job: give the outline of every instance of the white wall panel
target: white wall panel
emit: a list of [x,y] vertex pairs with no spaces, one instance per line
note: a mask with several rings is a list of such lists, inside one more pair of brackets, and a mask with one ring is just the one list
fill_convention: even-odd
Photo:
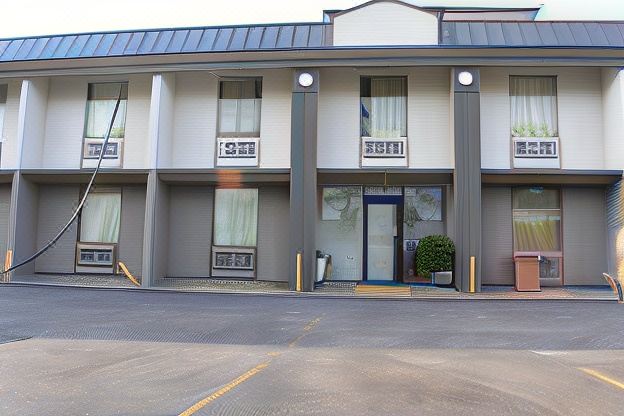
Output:
[[536,75],[557,76],[559,126],[561,165],[562,169],[604,169],[604,147],[602,123],[602,105],[601,74],[599,68],[481,68],[481,105],[482,167],[493,169],[509,169],[511,165],[509,75]]
[[216,77],[208,72],[176,73],[175,97],[174,103],[173,139],[171,146],[171,161],[169,166],[165,165],[162,167],[209,168],[214,167],[214,159],[215,137],[217,121],[217,104],[218,82]]
[[12,80],[7,82],[7,98],[4,117],[4,121],[1,135],[4,140],[2,144],[1,162],[0,167],[3,169],[15,169],[18,165],[17,156],[18,158],[17,139],[18,123],[19,105],[20,107],[21,80]]
[[436,15],[406,5],[389,2],[377,2],[335,17],[334,22],[334,45],[338,46],[353,45],[436,45],[438,41],[438,24]]
[[43,158],[41,168],[56,168],[61,169],[80,168],[82,144],[87,96],[87,79],[76,77],[59,77],[50,79]]
[[338,68],[334,69],[320,69],[320,85],[318,109],[318,135],[317,164],[319,168],[359,168],[360,148],[360,79],[357,72],[349,68]]
[[292,76],[292,70],[275,70],[262,72],[263,80],[263,91],[261,115],[260,168],[290,168],[290,144],[291,122]]
[[128,97],[124,145],[123,168],[134,169],[148,168],[149,160],[149,142],[148,137],[150,104],[151,94],[151,84],[152,78],[150,74],[143,75],[134,75],[129,78],[128,91]]
[[601,73],[603,100],[602,102],[603,114],[604,147],[605,169],[622,169],[624,166],[624,73],[618,68],[603,68]]

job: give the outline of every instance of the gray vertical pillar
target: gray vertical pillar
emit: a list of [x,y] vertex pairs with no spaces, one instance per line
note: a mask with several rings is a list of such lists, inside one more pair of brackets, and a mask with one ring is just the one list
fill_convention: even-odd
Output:
[[310,291],[314,290],[314,282],[316,258],[315,226],[317,214],[317,204],[316,200],[317,188],[316,172],[318,95],[319,85],[319,71],[306,69],[294,71],[291,116],[291,169],[290,192],[290,223],[289,286],[291,290],[295,290],[297,283],[297,252],[302,253],[302,259],[303,291]]
[[480,83],[479,70],[475,68],[454,68],[452,72],[454,115],[455,167],[454,175],[455,233],[456,252],[455,263],[455,278],[457,289],[467,293],[470,289],[471,257],[474,257],[475,291],[481,290],[481,176],[480,139]]

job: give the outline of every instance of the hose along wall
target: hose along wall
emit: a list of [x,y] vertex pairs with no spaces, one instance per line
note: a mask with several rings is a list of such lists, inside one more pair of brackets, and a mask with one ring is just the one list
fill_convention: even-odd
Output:
[[119,95],[107,130],[97,164],[88,184],[84,194],[79,204],[71,217],[65,226],[58,232],[54,238],[50,240],[47,244],[32,255],[24,260],[10,267],[2,272],[2,276],[23,266],[35,260],[53,246],[58,241],[74,222],[80,213],[93,186],[96,177],[99,171],[114,123],[122,97],[122,88],[120,87]]

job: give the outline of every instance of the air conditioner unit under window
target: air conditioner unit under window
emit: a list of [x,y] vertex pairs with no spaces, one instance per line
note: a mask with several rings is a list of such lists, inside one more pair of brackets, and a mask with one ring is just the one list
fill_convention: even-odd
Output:
[[259,156],[259,138],[217,138],[217,166],[258,166]]
[[389,138],[383,138],[361,137],[361,167],[389,166],[396,166],[403,167],[407,166],[407,137]]
[[559,141],[558,137],[513,137],[513,146],[514,168],[560,168],[559,145]]
[[[97,164],[104,142],[104,138],[85,138],[83,145],[83,153],[82,168],[95,168]],[[103,157],[101,167],[122,167],[123,138],[110,138],[107,144],[105,152]]]
[[84,243],[77,243],[76,258],[76,273],[95,273],[112,274],[114,271],[116,256],[116,244]]
[[240,247],[212,246],[212,276],[217,277],[255,277],[256,261],[256,248]]

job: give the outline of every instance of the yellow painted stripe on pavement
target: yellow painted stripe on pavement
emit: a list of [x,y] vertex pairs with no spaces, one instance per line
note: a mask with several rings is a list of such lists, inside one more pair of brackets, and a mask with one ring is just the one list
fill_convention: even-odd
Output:
[[180,414],[179,416],[188,416],[192,415],[205,406],[222,396],[234,388],[257,374],[269,365],[269,361],[256,366],[224,386],[214,393],[198,402]]
[[609,377],[595,370],[587,368],[579,368],[579,369],[587,374],[592,376],[600,380],[610,384],[624,390],[624,383]]

